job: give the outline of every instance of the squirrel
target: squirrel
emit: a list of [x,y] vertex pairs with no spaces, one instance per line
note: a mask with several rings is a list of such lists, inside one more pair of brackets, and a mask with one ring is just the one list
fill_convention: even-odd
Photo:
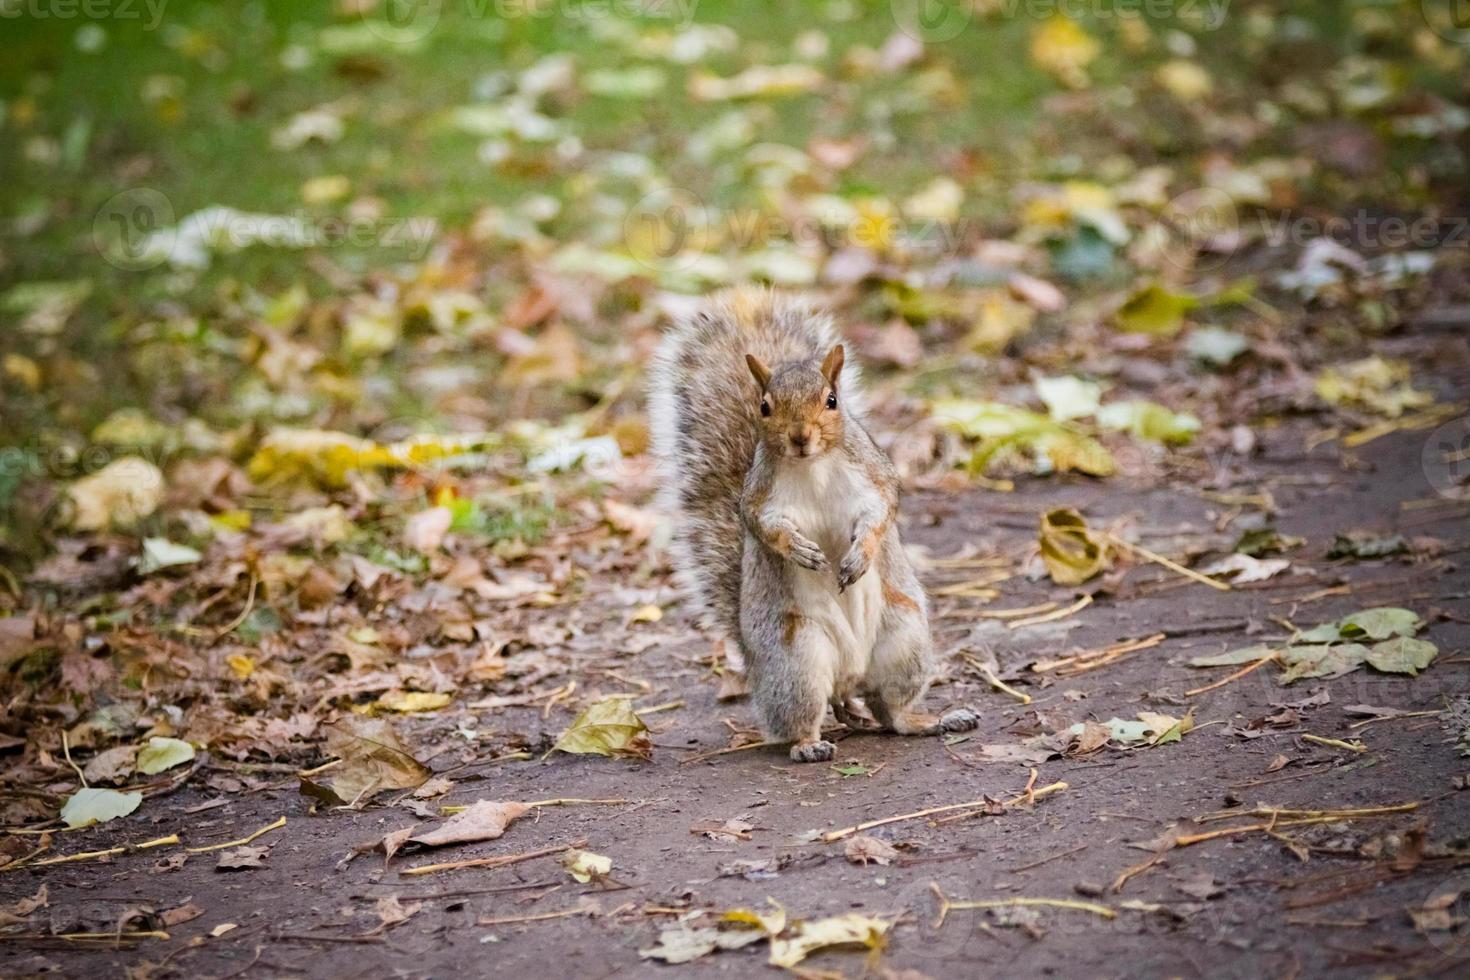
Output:
[[726,290],[677,323],[663,338],[651,366],[650,429],[661,481],[661,506],[674,519],[673,560],[679,580],[702,610],[704,622],[737,642],[746,662],[752,700],[768,739],[791,743],[790,757],[797,762],[831,761],[836,746],[821,737],[827,707],[848,728],[927,736],[976,728],[979,716],[965,707],[938,717],[915,708],[935,673],[925,594],[904,551],[896,521],[899,495],[898,472],[867,431],[859,373],[836,340],[832,319],[799,299],[762,290]]

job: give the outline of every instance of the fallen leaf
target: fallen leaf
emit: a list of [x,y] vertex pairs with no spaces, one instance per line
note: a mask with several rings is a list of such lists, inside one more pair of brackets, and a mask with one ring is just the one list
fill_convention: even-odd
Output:
[[430,779],[413,791],[412,796],[417,799],[427,799],[446,794],[453,788],[454,784],[451,780],[441,776],[436,776]]
[[137,758],[137,768],[139,772],[148,775],[154,775],[193,760],[196,754],[193,744],[176,738],[154,736],[139,752]]
[[1099,409],[1103,388],[1102,384],[1073,376],[1035,377],[1033,384],[1038,396],[1045,405],[1051,418],[1061,422],[1093,416]]
[[1040,531],[1040,555],[1053,581],[1061,585],[1077,585],[1100,573],[1110,564],[1107,545],[1091,533],[1080,513],[1069,507],[1046,512],[1041,518]]
[[561,858],[562,865],[575,880],[581,883],[587,883],[594,879],[601,879],[611,873],[612,861],[609,857],[578,849],[570,849]]
[[415,552],[422,554],[433,554],[440,549],[449,532],[454,520],[454,512],[448,507],[434,507],[410,516],[406,523],[403,537],[405,546]]
[[1185,316],[1199,305],[1199,301],[1195,296],[1171,291],[1158,284],[1151,284],[1136,292],[1120,308],[1114,316],[1118,327],[1127,332],[1164,336],[1173,336],[1184,326]]
[[425,712],[439,710],[450,704],[453,699],[452,695],[445,693],[394,690],[385,693],[375,702],[378,707],[386,710],[403,713]]
[[205,910],[191,901],[159,913],[162,924],[166,927],[172,927],[198,918],[203,915]]
[[552,749],[575,754],[593,754],[616,757],[650,758],[652,748],[645,725],[634,711],[628,699],[613,697],[594,702],[581,712],[554,745]]
[[703,835],[713,840],[727,842],[750,840],[753,825],[741,818],[731,818],[722,822],[714,820],[698,821],[691,825],[690,832]]
[[124,745],[112,748],[98,754],[88,761],[83,771],[84,777],[88,783],[114,783],[123,781],[134,771],[137,752],[136,746]]
[[737,949],[766,938],[762,932],[750,929],[725,929],[705,928],[693,929],[683,926],[661,930],[657,945],[638,950],[640,957],[647,959],[658,959],[670,964],[688,963],[719,950]]
[[1232,583],[1241,584],[1267,580],[1289,568],[1291,562],[1286,559],[1259,559],[1237,552],[1209,565],[1201,570],[1202,574],[1229,579]]
[[353,716],[327,727],[328,750],[342,761],[325,773],[325,784],[301,777],[301,791],[335,805],[358,803],[385,789],[412,789],[422,785],[433,773],[408,753],[387,720]]
[[245,870],[264,867],[264,859],[269,853],[271,849],[270,845],[262,846],[244,845],[223,851],[218,858],[215,871],[224,871]]
[[1361,666],[1365,661],[1369,652],[1368,648],[1360,644],[1350,643],[1333,645],[1313,644],[1287,647],[1280,656],[1286,671],[1281,675],[1280,683],[1285,685],[1304,678],[1333,678],[1345,675]]
[[1201,667],[1235,666],[1254,662],[1272,654],[1274,648],[1263,644],[1259,644],[1241,648],[1221,654],[1193,658],[1188,661],[1190,666]]
[[790,969],[796,967],[809,955],[818,950],[836,946],[860,946],[870,949],[880,949],[892,924],[880,919],[855,913],[800,923],[796,926],[794,935],[788,939],[773,938],[770,945],[769,964]]
[[162,503],[165,495],[165,477],[159,468],[139,457],[124,457],[113,462],[97,472],[76,482],[69,488],[68,495],[75,506],[70,525],[78,531],[100,531],[112,528],[128,528],[154,513]]
[[860,834],[848,838],[844,846],[844,855],[849,862],[866,866],[870,863],[874,863],[885,866],[891,864],[899,853],[887,842],[875,837]]
[[150,575],[162,569],[197,564],[202,560],[203,556],[197,549],[173,543],[164,538],[146,538],[143,543],[143,552],[137,563],[139,575]]
[[97,823],[103,823],[133,813],[142,802],[143,796],[138,792],[121,792],[109,789],[83,788],[70,795],[59,814],[69,827],[75,829]]
[[380,931],[389,927],[406,921],[421,910],[423,906],[423,902],[411,902],[404,905],[397,896],[387,895],[377,899],[374,910],[380,921],[379,926],[373,932]]
[[525,804],[513,801],[505,802],[479,800],[463,811],[453,816],[439,827],[423,833],[413,835],[409,840],[428,846],[439,846],[496,839],[502,835],[510,824],[531,810]]
[[1190,443],[1203,426],[1198,418],[1186,413],[1176,413],[1162,405],[1147,401],[1136,400],[1107,404],[1097,411],[1097,422],[1105,429],[1128,432],[1137,439],[1171,445],[1182,445]]
[[1413,676],[1430,665],[1438,651],[1437,645],[1426,641],[1407,637],[1399,637],[1376,643],[1369,651],[1365,662],[1381,672],[1407,674]]
[[1075,21],[1058,12],[1033,32],[1030,44],[1030,57],[1037,66],[1073,88],[1086,88],[1089,82],[1085,69],[1100,53],[1102,46]]

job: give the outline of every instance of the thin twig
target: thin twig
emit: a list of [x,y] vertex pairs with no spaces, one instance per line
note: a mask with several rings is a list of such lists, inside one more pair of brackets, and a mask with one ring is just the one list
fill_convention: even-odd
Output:
[[257,593],[260,582],[258,572],[252,569],[246,604],[238,616],[216,634],[215,640],[223,639],[246,621],[253,610],[256,601]]
[[1071,849],[1018,867],[1005,869],[1008,873],[1018,873],[1032,869],[1079,852],[1087,848],[1088,844],[1085,843]]
[[984,662],[966,653],[962,658],[979,672],[984,680],[995,690],[1010,696],[1022,704],[1030,704],[1032,700],[1030,695],[1015,689],[1001,681]]
[[556,912],[516,916],[481,918],[475,923],[480,926],[502,925],[559,919],[581,914],[589,915],[593,914],[589,909],[579,907]]
[[1221,591],[1231,591],[1231,585],[1197,572],[1139,545],[1126,541],[1116,535],[1104,532],[1104,536],[1112,543],[1188,578]]
[[1272,650],[1268,655],[1261,658],[1217,681],[1185,692],[1185,697],[1192,697],[1224,686],[1255,671],[1266,664],[1277,660],[1279,651]]
[[285,826],[287,821],[284,815],[274,822],[240,839],[208,846],[195,848],[186,848],[187,853],[204,853],[234,847],[247,845],[267,833]]
[[[876,827],[963,809],[985,808],[993,804],[991,800],[983,799],[929,808],[895,816],[868,821],[846,828],[826,833],[819,838],[823,843],[831,843]],[[1057,782],[1047,786],[1021,794],[1000,805],[1004,807],[1009,807],[1030,798],[1035,800],[1070,787],[1064,782]]]
[[25,864],[21,861],[16,861],[4,866],[0,866],[0,871],[16,870],[22,866],[31,868],[98,859],[164,846],[181,843],[179,837],[176,834],[134,845],[125,845],[107,849],[54,857]]
[[1089,594],[1082,597],[1070,606],[1040,615],[1015,620],[1007,623],[1007,629],[1015,630],[1060,620],[1072,615],[1089,606],[1093,601],[1093,597]]
[[497,868],[563,852],[569,849],[584,847],[587,842],[584,838],[574,842],[524,853],[425,865],[404,869],[399,872],[401,876],[413,876],[472,867]]

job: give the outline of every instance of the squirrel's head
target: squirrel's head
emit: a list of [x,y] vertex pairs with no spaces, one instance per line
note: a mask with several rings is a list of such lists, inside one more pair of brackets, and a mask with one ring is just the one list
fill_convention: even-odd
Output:
[[761,436],[770,452],[790,458],[814,458],[841,444],[844,424],[838,385],[845,356],[842,345],[836,345],[818,366],[814,361],[799,361],[779,365],[773,370],[754,355],[746,354],[747,363],[760,388],[761,398],[758,408]]

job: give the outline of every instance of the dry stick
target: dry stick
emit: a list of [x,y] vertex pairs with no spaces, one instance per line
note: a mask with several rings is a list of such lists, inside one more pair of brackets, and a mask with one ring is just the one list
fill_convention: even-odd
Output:
[[[595,799],[561,798],[525,803],[525,807],[534,808],[573,805],[616,805],[640,803],[645,801],[626,799]],[[440,812],[447,815],[455,815],[470,808],[465,805],[449,805],[440,807]]]
[[1307,817],[1326,817],[1334,819],[1349,819],[1364,816],[1375,816],[1414,811],[1422,804],[1416,801],[1375,807],[1331,810],[1301,810],[1285,808],[1258,807],[1249,811],[1217,811],[1195,818],[1196,823],[1205,823],[1242,817],[1284,817],[1293,819]]
[[1018,873],[1026,871],[1079,852],[1087,848],[1089,844],[1085,843],[1071,849],[1018,867],[1005,869],[1009,873]]
[[[983,798],[978,800],[929,808],[895,816],[868,821],[844,829],[828,832],[818,839],[824,843],[831,843],[876,827],[962,809],[983,808],[989,806],[991,801]],[[1010,807],[1028,798],[1037,799],[1070,788],[1066,782],[1057,782],[1033,791],[1025,792],[1000,805]]]
[[234,847],[247,845],[267,833],[285,826],[287,821],[284,815],[274,822],[256,831],[245,837],[236,840],[208,846],[195,848],[186,848],[186,853],[204,853]]
[[1279,651],[1272,650],[1268,655],[1217,681],[1185,692],[1185,697],[1192,697],[1224,686],[1255,671],[1266,664],[1277,660]]
[[1028,617],[1049,612],[1057,608],[1058,604],[1055,600],[1032,606],[999,610],[979,611],[974,614],[977,618],[998,619],[1008,619]]
[[232,621],[217,633],[215,639],[222,639],[227,636],[246,621],[253,610],[256,600],[257,592],[260,582],[258,573],[252,569],[248,594],[246,603],[240,614]]
[[1300,737],[1305,741],[1326,746],[1345,750],[1360,754],[1369,751],[1365,745],[1351,743],[1346,741],[1309,734],[1304,734]]
[[1231,591],[1230,585],[1190,569],[1139,545],[1128,542],[1115,535],[1104,532],[1104,536],[1112,543],[1148,560],[1158,564],[1186,577],[1221,591]]
[[1210,840],[1242,833],[1261,831],[1272,831],[1278,828],[1282,828],[1335,822],[1347,819],[1354,819],[1360,816],[1376,816],[1409,811],[1417,808],[1418,804],[1414,803],[1391,808],[1380,808],[1377,812],[1361,811],[1357,812],[1345,811],[1314,816],[1280,819],[1273,818],[1267,822],[1220,829],[1199,834],[1181,836],[1176,839],[1175,846],[1182,847]]
[[680,761],[679,765],[686,765],[723,755],[766,747],[773,747],[787,744],[782,742],[770,741],[757,741],[757,742],[731,747],[727,747],[693,756]]
[[995,900],[969,900],[951,901],[940,889],[937,882],[931,882],[930,889],[940,901],[940,912],[933,925],[936,929],[942,926],[951,910],[1010,908],[1021,907],[1049,907],[1088,912],[1109,919],[1116,918],[1116,912],[1112,908],[1098,904],[1065,899],[1019,898]]
[[1080,611],[1090,605],[1094,598],[1090,595],[1085,595],[1072,605],[1046,614],[1019,619],[1007,623],[1007,629],[1014,630],[1034,626],[1063,619]]
[[1399,714],[1375,717],[1349,724],[1347,728],[1355,730],[1375,723],[1419,717],[1436,716],[1443,713],[1439,710],[1407,712]]
[[541,921],[564,918],[580,914],[592,915],[589,910],[582,908],[572,908],[564,911],[518,916],[481,918],[475,923],[480,926],[500,925]]
[[[24,867],[39,867],[104,858],[142,850],[181,843],[179,837],[175,834],[166,837],[144,842],[134,845],[124,845],[108,849],[55,857],[25,864]],[[17,861],[5,866],[0,867],[0,871],[16,870],[23,862]]]
[[412,876],[433,873],[441,871],[475,867],[496,868],[510,865],[562,852],[570,849],[584,847],[587,842],[586,838],[574,842],[524,853],[425,865],[404,869],[398,873],[402,876]]
[[984,680],[995,690],[1003,693],[1017,700],[1022,704],[1029,704],[1033,701],[1030,695],[1010,687],[998,678],[985,663],[970,655],[966,654],[962,658],[979,672]]

